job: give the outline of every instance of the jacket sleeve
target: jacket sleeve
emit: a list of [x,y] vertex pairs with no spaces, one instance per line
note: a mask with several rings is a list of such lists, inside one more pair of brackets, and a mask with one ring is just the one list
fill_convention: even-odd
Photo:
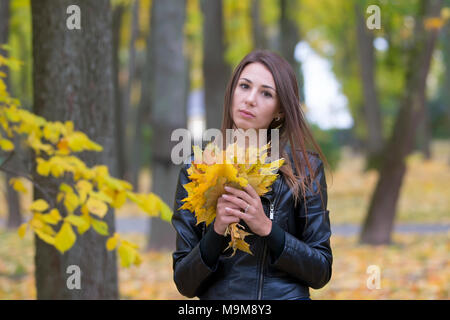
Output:
[[[313,188],[314,192],[308,191],[305,195],[305,199],[306,203],[300,202],[300,204],[296,209],[296,219],[301,219],[304,223],[304,228],[302,233],[295,236],[285,231],[285,241],[283,250],[279,257],[274,261],[272,265],[277,268],[286,272],[314,289],[319,289],[326,285],[331,278],[332,270],[332,251],[330,245],[330,239],[331,233],[329,215],[329,210],[327,210],[327,187],[323,163],[319,160],[316,178],[313,184]],[[315,194],[318,188],[318,184],[320,184],[323,200],[323,204],[319,193]]]
[[187,165],[183,165],[180,171],[178,181],[175,198],[173,214],[171,222],[176,231],[176,249],[172,256],[173,260],[174,281],[179,292],[183,295],[190,298],[197,296],[202,283],[216,270],[217,264],[212,268],[208,266],[202,258],[200,247],[200,242],[202,235],[202,231],[200,226],[196,225],[196,220],[195,215],[190,211],[185,209],[179,210],[177,209],[183,205],[183,200],[187,195],[187,191],[182,186],[190,181],[187,174]]

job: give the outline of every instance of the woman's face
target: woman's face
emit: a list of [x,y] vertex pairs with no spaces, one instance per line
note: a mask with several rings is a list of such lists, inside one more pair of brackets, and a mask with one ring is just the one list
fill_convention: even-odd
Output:
[[246,130],[251,128],[256,129],[268,129],[271,122],[277,117],[282,117],[279,106],[279,101],[273,77],[271,73],[263,64],[255,62],[247,65],[242,71],[235,89],[232,102],[232,117],[234,122],[238,129]]

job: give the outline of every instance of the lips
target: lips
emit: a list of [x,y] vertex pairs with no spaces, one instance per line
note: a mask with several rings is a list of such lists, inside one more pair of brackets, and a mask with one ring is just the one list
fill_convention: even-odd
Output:
[[241,115],[247,118],[254,118],[255,116],[254,114],[246,110],[240,109],[239,111]]

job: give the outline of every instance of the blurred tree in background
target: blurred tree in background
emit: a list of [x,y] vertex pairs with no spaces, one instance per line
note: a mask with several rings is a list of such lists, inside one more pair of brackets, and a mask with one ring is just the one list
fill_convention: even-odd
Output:
[[[73,121],[77,129],[86,133],[103,146],[103,152],[96,154],[81,154],[80,159],[91,165],[98,163],[107,165],[112,175],[117,176],[117,159],[115,155],[114,122],[115,115],[113,105],[114,100],[112,34],[111,23],[113,19],[109,0],[92,1],[88,0],[75,1],[82,11],[81,30],[67,30],[65,11],[74,1],[31,1],[33,29],[33,82],[34,94],[33,112],[50,120]],[[38,299],[118,299],[118,285],[116,255],[114,251],[107,251],[105,246],[106,238],[91,229],[80,238],[72,249],[62,254],[36,236],[35,274]],[[83,272],[83,290],[69,290],[66,284],[66,268],[71,265],[77,265]],[[54,188],[55,180],[33,174],[33,179],[56,197],[58,187]],[[111,233],[115,233],[115,220],[113,214],[107,214],[104,218]],[[39,189],[34,188],[32,196],[36,199],[44,197]]]

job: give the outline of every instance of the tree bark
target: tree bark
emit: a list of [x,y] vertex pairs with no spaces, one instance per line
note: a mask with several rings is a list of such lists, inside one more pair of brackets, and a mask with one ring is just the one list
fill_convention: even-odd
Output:
[[254,45],[255,49],[268,49],[268,41],[265,28],[261,20],[261,0],[252,0],[251,4],[252,30]]
[[[441,90],[443,95],[442,100],[445,105],[443,119],[440,123],[445,127],[446,126],[448,131],[450,128],[450,41],[447,40],[450,39],[450,24],[448,21],[442,30],[441,39],[443,62],[445,66],[445,70],[444,79]],[[450,0],[445,0],[445,5],[450,8]],[[450,154],[448,163],[450,164]]]
[[225,51],[223,17],[223,0],[209,1],[202,0],[202,9],[204,14],[203,27],[203,69],[206,122],[206,129],[213,128],[220,129],[222,124],[224,97],[227,83],[230,76],[231,70],[226,64],[224,55]]
[[[114,97],[111,16],[110,2],[106,0],[40,0],[31,2],[32,8],[33,40],[33,57],[34,113],[51,121],[73,121],[75,130],[83,131],[93,140],[103,146],[103,152],[83,152],[76,155],[90,167],[101,164],[107,165],[112,176],[117,176],[117,164],[114,135],[114,114],[113,101]],[[62,254],[39,238],[35,236],[35,276],[38,299],[118,299],[118,286],[116,256],[116,251],[107,251],[105,245],[107,237],[100,235],[91,228],[82,235],[78,235],[74,247]],[[39,176],[35,173],[36,163],[34,159],[33,164],[33,178],[51,194],[55,200],[61,180]],[[81,10],[81,30],[69,30],[66,26],[66,20],[69,16],[66,12],[68,5],[78,5]],[[81,271],[81,289],[69,289],[67,285],[68,276],[67,268],[72,265],[78,266]],[[108,224],[110,234],[115,233],[114,210],[110,209],[103,220]],[[34,199],[40,198],[42,194],[35,187]],[[61,214],[66,215],[65,209],[58,204]]]
[[360,237],[360,242],[370,244],[387,244],[391,242],[391,238],[398,199],[404,175],[406,171],[405,159],[413,149],[417,128],[423,116],[426,82],[431,59],[437,36],[437,30],[429,31],[425,30],[423,26],[424,17],[431,16],[438,16],[443,1],[438,0],[430,1],[422,0],[420,14],[416,21],[415,39],[409,53],[407,66],[406,81],[406,91],[394,126],[393,133],[386,148],[385,157],[380,171],[379,178],[374,191]]
[[420,135],[419,136],[419,148],[422,153],[424,157],[424,159],[430,160],[432,156],[431,151],[431,142],[432,138],[430,122],[429,108],[427,102],[428,101],[424,101],[425,105],[424,106],[424,110],[422,122],[420,123],[419,128]]
[[[145,61],[143,64],[144,66],[141,71],[141,85],[139,106],[137,106],[134,118],[135,127],[134,134],[131,145],[132,150],[131,155],[130,173],[131,179],[130,183],[133,185],[135,190],[138,190],[139,184],[139,173],[142,163],[142,153],[144,134],[143,130],[145,125],[149,125],[150,119],[150,111],[152,108],[151,93],[150,89],[153,70],[151,63],[152,57],[152,32],[149,32],[146,43]],[[150,18],[152,13],[152,6],[150,6]]]
[[296,46],[300,41],[300,37],[297,23],[291,18],[290,14],[298,10],[297,5],[298,2],[294,0],[281,0],[280,3],[281,14],[280,19],[280,48],[282,56],[290,63],[293,68],[297,78],[298,89],[299,91],[300,100],[303,104],[305,102],[304,93],[304,81],[300,62],[295,59],[294,55]]
[[373,43],[374,37],[370,30],[367,29],[364,14],[364,9],[357,0],[354,5],[357,24],[356,34],[360,74],[363,90],[363,96],[364,100],[363,105],[364,115],[367,131],[367,142],[366,147],[368,163],[367,168],[379,168],[380,157],[383,147],[382,126],[379,101],[375,81],[375,55]]
[[125,127],[126,123],[124,117],[125,112],[122,97],[123,99],[123,91],[120,82],[120,41],[121,25],[125,9],[125,5],[119,4],[112,10],[112,37],[113,67],[114,89],[114,105],[116,117],[115,118],[115,129],[114,131],[117,149],[118,175],[120,179],[124,178],[126,163],[126,148],[125,144],[126,132]]
[[[22,222],[22,216],[20,210],[20,198],[18,192],[15,191],[9,183],[10,179],[16,176],[10,173],[5,173],[5,179],[6,201],[8,209],[8,216],[6,225],[8,229],[16,229]],[[9,36],[10,8],[10,0],[0,0],[0,45],[7,44]],[[8,162],[8,169],[18,169],[17,162],[18,158],[22,152],[19,148],[18,140],[14,138],[14,154]],[[5,67],[0,67],[0,72],[6,73],[6,77],[2,79],[11,95],[11,88],[9,78],[9,70]],[[0,55],[7,57],[9,52],[0,48]],[[5,134],[2,129],[0,129],[1,133]]]
[[[128,125],[128,120],[132,110],[131,105],[131,94],[135,78],[136,60],[136,40],[138,36],[139,30],[139,1],[135,0],[132,7],[131,27],[131,31],[129,47],[128,72],[127,83],[123,93],[123,123]],[[131,181],[132,178],[131,167],[129,163],[130,157],[125,156],[124,165],[124,169],[123,178],[128,181]],[[131,146],[134,145],[127,138],[126,129],[123,135],[128,142],[125,147],[126,156],[127,155],[131,154],[132,150]]]
[[[171,205],[174,201],[179,167],[173,164],[171,157],[171,151],[176,142],[171,142],[171,134],[175,129],[187,127],[186,110],[186,83],[185,79],[186,75],[185,60],[183,53],[184,38],[183,33],[185,18],[185,1],[154,1],[152,5],[151,26],[151,60],[152,76],[150,84],[151,108],[151,123],[154,134],[152,138],[152,191],[161,197],[163,201]],[[175,232],[171,224],[157,218],[152,218],[151,223],[148,249],[160,250],[164,249],[175,250]]]
[[[0,46],[8,43],[9,35],[10,10],[10,0],[0,0]],[[0,55],[7,57],[8,56],[8,52],[7,51],[0,48]],[[8,71],[6,67],[0,67],[0,70],[5,73]]]

